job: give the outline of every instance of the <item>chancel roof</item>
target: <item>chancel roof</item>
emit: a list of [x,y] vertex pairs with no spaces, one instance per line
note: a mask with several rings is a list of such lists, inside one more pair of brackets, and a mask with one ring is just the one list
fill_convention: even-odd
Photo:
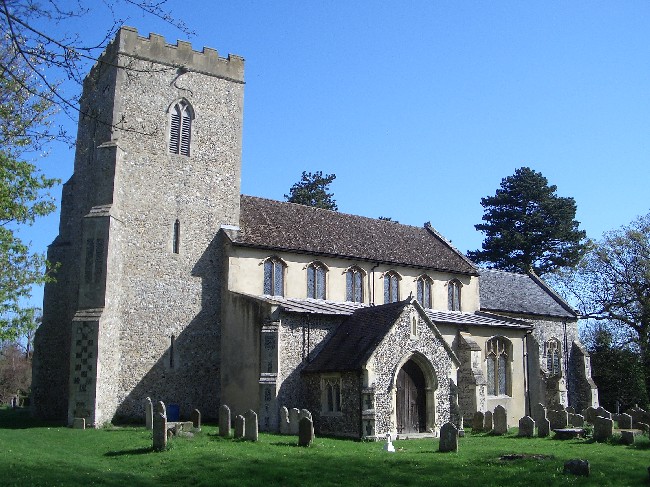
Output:
[[575,319],[578,315],[572,308],[535,274],[522,274],[496,270],[487,270],[481,269],[479,281],[481,310],[496,312],[502,312]]
[[417,227],[290,203],[241,195],[240,230],[233,235],[233,244],[280,251],[307,253],[324,256],[331,256],[382,263],[425,268],[471,275],[478,275],[476,267],[468,259],[455,249],[429,225]]

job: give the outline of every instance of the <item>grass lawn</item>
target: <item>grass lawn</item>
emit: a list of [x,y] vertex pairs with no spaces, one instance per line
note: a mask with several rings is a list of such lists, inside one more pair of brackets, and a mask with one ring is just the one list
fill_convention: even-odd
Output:
[[[479,482],[481,486],[628,485],[647,485],[650,443],[647,437],[638,437],[635,446],[624,446],[615,442],[600,444],[585,440],[522,439],[512,435],[500,437],[469,433],[460,440],[459,453],[438,453],[438,440],[394,441],[397,452],[391,455],[382,450],[382,443],[376,443],[320,438],[309,449],[296,446],[296,437],[260,433],[260,442],[253,443],[220,438],[214,426],[204,426],[203,431],[192,438],[174,438],[166,452],[151,452],[151,433],[143,428],[133,427],[79,430],[39,423],[30,419],[26,412],[0,409],[0,486],[68,485],[245,486],[390,486],[394,485],[417,486],[473,486]],[[591,476],[587,478],[562,474],[564,461],[575,458],[588,459],[591,465]],[[505,454],[527,454],[526,459],[500,460]]]

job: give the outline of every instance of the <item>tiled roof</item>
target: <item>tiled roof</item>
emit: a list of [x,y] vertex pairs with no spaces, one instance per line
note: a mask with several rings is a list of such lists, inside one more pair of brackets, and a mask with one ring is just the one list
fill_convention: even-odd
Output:
[[234,234],[233,242],[238,245],[281,251],[308,253],[324,256],[333,256],[382,263],[418,267],[471,275],[477,275],[477,269],[464,255],[455,249],[430,226],[417,227],[284,202],[248,196],[241,196],[240,231]]
[[398,318],[410,301],[408,299],[404,301],[376,306],[365,307],[357,310],[337,328],[334,334],[321,351],[303,370],[307,372],[328,372],[357,370],[361,368]]
[[355,310],[367,306],[361,303],[345,302],[339,302],[307,298],[303,299],[287,298],[279,296],[259,295],[261,296],[242,293],[236,293],[261,301],[274,305],[280,306],[285,312],[294,313],[305,313],[331,315],[342,315],[346,316],[351,315]]
[[518,313],[532,315],[566,318],[577,318],[577,313],[548,286],[540,278],[533,274],[521,274],[495,270],[485,270],[481,269],[479,278],[481,310],[499,312]]
[[440,323],[462,325],[485,326],[504,328],[519,329],[523,330],[533,328],[526,322],[521,320],[509,318],[493,314],[481,312],[472,313],[448,312],[426,309],[425,311],[430,320],[435,323]]

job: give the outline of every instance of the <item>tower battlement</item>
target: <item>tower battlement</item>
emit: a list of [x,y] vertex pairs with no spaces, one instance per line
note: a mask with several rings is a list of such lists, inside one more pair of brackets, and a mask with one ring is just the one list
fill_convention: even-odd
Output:
[[124,26],[117,32],[116,36],[99,58],[88,77],[102,64],[115,64],[114,58],[117,54],[179,68],[190,71],[226,79],[235,82],[244,83],[244,58],[230,53],[227,58],[220,57],[216,49],[204,47],[202,51],[193,50],[191,42],[178,40],[175,45],[167,43],[162,35],[150,33],[148,37],[140,36],[136,28]]

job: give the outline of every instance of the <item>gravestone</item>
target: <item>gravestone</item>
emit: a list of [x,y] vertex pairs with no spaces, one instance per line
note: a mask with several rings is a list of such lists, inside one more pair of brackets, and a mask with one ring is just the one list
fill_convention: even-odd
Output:
[[284,405],[280,410],[280,433],[286,435],[288,435],[290,431],[289,414],[288,410]]
[[535,429],[535,421],[529,416],[525,416],[519,420],[519,429],[518,436],[527,437],[533,437]]
[[73,429],[85,429],[85,418],[74,418],[72,426]]
[[635,440],[635,436],[633,431],[622,431],[621,434],[621,440],[623,444],[630,445],[634,444]]
[[474,413],[474,414],[472,422],[472,432],[474,433],[481,432],[483,431],[485,416],[483,412],[479,411],[478,411]]
[[314,434],[313,423],[310,418],[305,416],[299,421],[298,444],[299,446],[308,447],[311,445],[314,439]]
[[234,428],[234,438],[237,439],[243,438],[245,433],[245,419],[242,415],[238,415],[235,417]]
[[585,423],[584,417],[582,415],[578,414],[570,414],[569,417],[569,422],[572,426],[577,427],[583,427]]
[[550,434],[551,427],[550,426],[550,422],[549,420],[544,418],[539,422],[535,423],[537,424],[538,434],[539,437],[548,437]]
[[153,449],[156,451],[164,451],[167,447],[167,420],[165,404],[160,401],[156,405],[155,412],[153,416]]
[[595,419],[598,414],[597,413],[597,409],[591,406],[583,410],[583,415],[587,423],[594,424]]
[[541,422],[543,419],[547,419],[546,412],[546,408],[543,404],[539,403],[538,403],[532,407],[532,416],[533,420],[537,423]]
[[550,422],[551,429],[565,429],[568,425],[568,413],[564,409],[560,410],[554,409],[549,409],[547,413],[547,417]]
[[493,430],[495,434],[500,435],[506,434],[508,430],[507,417],[507,410],[502,406],[500,405],[495,408],[493,416]]
[[440,429],[440,433],[439,452],[458,452],[458,430],[453,423],[445,423]]
[[145,420],[146,428],[150,430],[153,428],[153,405],[151,400],[150,397],[146,397],[144,401],[145,415]]
[[600,416],[608,419],[612,419],[612,414],[604,408],[602,406],[596,409],[597,416]]
[[493,428],[493,413],[490,411],[486,411],[484,415],[484,424],[483,431],[487,432],[491,432]]
[[594,422],[593,439],[598,442],[605,441],[613,435],[613,420],[601,416],[597,416]]
[[198,409],[194,409],[191,414],[190,417],[191,421],[193,425],[193,428],[200,430],[201,428],[201,414],[199,410]]
[[293,435],[297,435],[299,431],[299,421],[300,411],[296,408],[291,408],[289,411],[289,434]]
[[258,420],[257,415],[255,411],[249,409],[245,414],[245,418],[244,439],[251,441],[258,441]]
[[301,409],[299,415],[299,420],[303,418],[304,417],[306,417],[313,421],[313,419],[310,411],[306,409]]
[[618,427],[621,429],[632,429],[632,416],[628,414],[624,413],[619,415],[618,420]]
[[586,460],[576,459],[565,462],[564,467],[564,473],[569,473],[574,475],[589,476],[590,470],[589,462]]
[[568,414],[574,414],[576,413],[575,408],[571,407],[566,407],[565,409]]
[[231,413],[230,408],[226,405],[222,405],[219,412],[219,436],[226,437],[230,437],[231,433]]

